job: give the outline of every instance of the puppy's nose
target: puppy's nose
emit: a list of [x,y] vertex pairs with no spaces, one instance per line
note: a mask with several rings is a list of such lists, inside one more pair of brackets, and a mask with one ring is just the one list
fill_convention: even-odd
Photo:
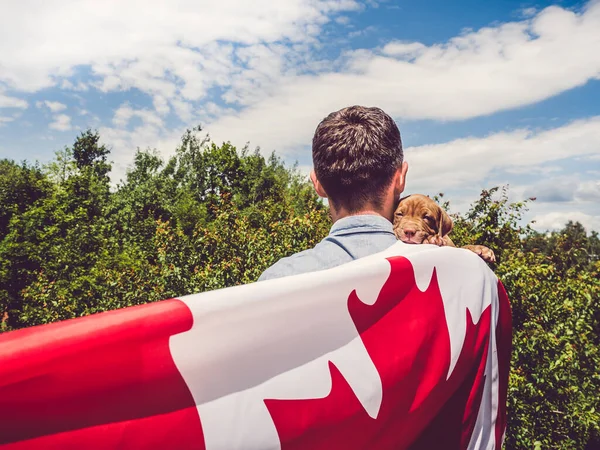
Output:
[[406,237],[411,238],[415,235],[416,231],[413,229],[405,229],[403,230]]

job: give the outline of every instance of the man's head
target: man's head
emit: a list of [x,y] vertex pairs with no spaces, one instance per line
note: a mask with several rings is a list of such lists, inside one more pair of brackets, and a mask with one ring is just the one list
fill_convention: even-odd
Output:
[[403,161],[403,153],[400,133],[393,119],[379,108],[352,106],[330,114],[318,125],[313,138],[312,148],[314,171],[311,176],[319,195],[328,198],[333,209],[344,214],[355,214],[365,210],[384,211],[383,215],[391,219],[395,206],[404,187],[404,182],[407,166]]

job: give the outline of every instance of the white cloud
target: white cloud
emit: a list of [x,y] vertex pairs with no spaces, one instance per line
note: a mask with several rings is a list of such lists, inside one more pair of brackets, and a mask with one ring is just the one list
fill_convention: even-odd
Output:
[[66,105],[60,102],[49,101],[45,100],[47,101],[40,101],[36,102],[36,106],[37,108],[41,108],[44,106],[48,108],[53,113],[62,111],[66,109],[67,107]]
[[531,17],[535,15],[537,13],[537,9],[534,7],[528,7],[527,8],[523,8],[520,12],[523,17]]
[[279,85],[269,87],[269,96],[236,114],[224,117],[207,127],[211,134],[237,143],[249,141],[269,150],[291,151],[310,142],[311,135],[319,121],[331,111],[353,104],[378,105],[397,119],[417,119],[460,120],[534,103],[581,85],[592,79],[600,77],[600,52],[590,52],[588,48],[600,47],[600,2],[592,2],[581,14],[557,7],[549,7],[530,19],[480,29],[454,38],[442,44],[428,46],[417,42],[391,42],[379,50],[361,50],[345,55],[345,63],[341,71],[311,75],[281,77]]
[[409,59],[419,55],[426,51],[427,47],[423,44],[419,42],[409,42],[393,41],[386,45],[382,49],[382,54],[397,57],[403,57]]
[[580,207],[587,203],[600,204],[600,182],[595,180],[598,174],[591,173],[582,169],[581,172],[566,174],[555,174],[551,175],[547,174],[539,181],[532,184],[524,185],[519,185],[516,189],[519,197],[523,198],[536,197],[536,204],[543,203],[562,203]]
[[533,131],[524,129],[492,134],[486,137],[457,139],[446,143],[405,148],[405,157],[409,164],[409,171],[407,179],[407,193],[435,194],[442,191],[451,200],[452,212],[465,212],[483,189],[506,184],[510,184],[509,201],[519,201],[532,196],[539,199],[530,206],[531,212],[526,214],[526,218],[540,221],[535,225],[539,229],[560,229],[572,213],[587,226],[600,230],[598,223],[600,216],[600,186],[593,174],[585,171],[594,166],[572,167],[576,159],[600,154],[600,116],[570,123],[554,129]]
[[[0,19],[0,80],[16,91],[36,91],[56,84],[66,89],[86,89],[91,83],[69,80],[78,68],[89,68],[96,79],[91,84],[105,92],[136,88],[150,95],[159,115],[173,111],[184,120],[194,120],[211,88],[218,88],[221,99],[246,108],[213,124],[215,134],[227,129],[229,139],[249,140],[266,148],[291,148],[304,144],[320,118],[335,109],[355,103],[378,105],[399,119],[425,118],[459,120],[534,103],[581,85],[600,75],[600,53],[588,49],[600,47],[600,2],[591,2],[579,13],[552,5],[521,21],[496,25],[465,33],[443,43],[428,46],[418,42],[391,42],[379,49],[365,49],[347,54],[337,61],[314,61],[310,51],[318,42],[322,25],[333,20],[344,23],[343,13],[363,7],[355,0],[289,0],[284,2],[231,0],[215,2],[191,0],[148,0],[141,9],[138,1],[51,0],[32,8],[32,0],[9,0]],[[275,124],[285,139],[276,141],[269,136]]]
[[535,172],[540,164],[552,163],[582,155],[600,155],[600,115],[586,120],[576,121],[561,127],[542,131],[532,131],[526,129],[497,133],[481,138],[464,138],[441,144],[406,148],[405,157],[410,166],[408,182],[411,190],[418,192],[425,189],[437,192],[452,189],[471,187],[475,189],[485,186],[490,178],[495,178],[497,172],[520,168],[522,172],[530,168]]
[[140,110],[134,109],[127,104],[122,104],[115,112],[113,119],[113,124],[119,128],[123,128],[127,126],[132,118],[137,117],[146,125],[150,125],[159,128],[163,127],[163,120],[154,112],[150,110]]
[[6,123],[8,123],[14,121],[14,118],[12,117],[0,116],[0,126],[1,126]]
[[579,184],[576,178],[572,176],[559,176],[552,178],[547,178],[538,183],[528,187],[524,191],[523,196],[528,198],[532,197],[536,198],[538,203],[542,202],[555,203],[557,202],[562,203],[575,201],[575,193],[579,186]]
[[49,124],[49,128],[54,130],[61,131],[66,131],[71,129],[71,119],[69,115],[63,114],[58,115],[54,116],[54,121]]
[[579,185],[575,194],[576,198],[582,201],[588,201],[593,202],[600,203],[600,181],[587,181],[579,184]]
[[0,108],[14,108],[25,109],[28,107],[28,103],[22,99],[10,96],[4,95],[2,90],[0,88]]
[[[231,81],[228,88],[222,98],[228,103],[235,103],[246,106],[251,105],[275,92],[281,76],[286,70],[285,63],[285,55],[288,47],[281,45],[263,45],[259,44],[241,49],[236,54],[244,69],[232,74]],[[300,60],[295,62],[300,65]]]
[[361,29],[348,33],[348,37],[351,38],[367,35],[376,31],[376,27],[372,26],[368,26],[368,27]]
[[541,215],[534,216],[535,223],[533,225],[534,228],[540,231],[562,229],[568,221],[579,222],[585,227],[588,232],[592,230],[600,231],[600,215],[592,215],[579,211],[565,211],[563,212],[552,212]]
[[600,154],[595,154],[597,155],[589,155],[585,157],[582,157],[582,160],[595,161],[600,161]]
[[45,101],[46,106],[53,112],[57,112],[65,110],[67,107],[65,104],[58,102]]
[[244,68],[238,66],[233,44],[241,48],[268,45],[279,42],[296,43],[315,41],[323,24],[333,19],[337,14],[362,8],[355,0],[288,0],[284,2],[232,0],[214,2],[206,0],[147,0],[143,5],[137,0],[106,1],[86,0],[51,0],[40,3],[33,0],[9,0],[4,3],[0,23],[0,79],[13,90],[31,92],[57,85],[64,89],[83,90],[90,83],[75,82],[69,79],[80,68],[89,68],[98,80],[92,85],[104,91],[121,90],[136,88],[154,97],[155,105],[162,113],[168,112],[164,102],[178,97],[192,102],[201,99],[211,86],[229,85],[232,75]]
[[193,112],[193,108],[191,104],[187,102],[183,101],[179,99],[175,99],[170,102],[179,118],[186,123],[192,122],[194,116]]
[[506,172],[513,174],[529,174],[550,175],[554,173],[560,172],[564,169],[557,165],[552,165],[550,166],[546,166],[532,167],[528,166],[524,167],[512,167],[506,168]]
[[86,91],[90,88],[85,83],[81,82],[81,81],[76,84],[75,84],[69,80],[65,79],[64,78],[60,84],[60,88],[65,90],[80,91]]

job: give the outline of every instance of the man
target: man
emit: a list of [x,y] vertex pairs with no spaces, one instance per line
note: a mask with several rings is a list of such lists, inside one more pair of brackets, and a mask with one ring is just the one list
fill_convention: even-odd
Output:
[[318,126],[313,137],[312,150],[314,168],[310,176],[317,194],[328,199],[333,225],[328,236],[313,248],[282,259],[265,271],[258,281],[326,269],[382,251],[397,242],[392,225],[394,212],[404,188],[408,164],[404,162],[400,132],[392,118],[379,108],[352,106],[330,114]]
[[[397,291],[384,290],[394,301],[386,302],[383,287],[379,293],[374,308],[367,306],[358,309],[355,304],[367,305],[355,297],[342,298],[344,317],[361,318],[364,329],[354,322],[365,347],[381,344],[371,355],[378,355],[377,372],[388,381],[381,397],[392,403],[377,413],[390,419],[373,440],[371,447],[427,449],[436,448],[501,448],[506,422],[506,397],[510,359],[511,321],[508,299],[497,286],[497,280],[480,262],[466,254],[452,258],[446,249],[425,257],[425,248],[411,248],[411,259],[426,263],[420,266],[432,280],[427,290],[415,289],[410,301]],[[259,280],[263,280],[327,269],[385,250],[397,242],[392,225],[395,210],[404,187],[408,165],[404,162],[399,130],[393,120],[380,109],[354,106],[330,114],[317,126],[312,147],[314,168],[310,177],[319,196],[328,198],[333,225],[328,236],[313,248],[282,259],[264,272]],[[328,400],[342,398],[341,386],[348,391],[348,377],[336,392],[333,370],[344,366],[329,359],[332,388]],[[384,308],[390,315],[373,322],[364,321],[368,315],[383,314]],[[414,273],[412,280],[395,278],[398,283],[415,283]],[[306,413],[303,409],[302,427],[309,427]],[[389,327],[385,333],[378,334],[377,327]],[[357,368],[353,354],[348,365]],[[378,418],[367,422],[370,426],[377,423]],[[348,395],[356,401],[354,389]],[[399,384],[391,389],[393,378]],[[348,423],[359,423],[355,416]],[[428,268],[435,266],[434,276]],[[491,317],[498,322],[491,326]]]

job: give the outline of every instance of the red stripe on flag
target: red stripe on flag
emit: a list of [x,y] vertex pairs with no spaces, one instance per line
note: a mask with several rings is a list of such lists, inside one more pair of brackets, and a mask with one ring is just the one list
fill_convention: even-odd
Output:
[[499,403],[499,407],[496,424],[495,433],[496,448],[500,449],[502,445],[502,440],[507,424],[507,413],[506,408],[510,363],[512,348],[512,314],[509,299],[503,284],[499,280],[498,285],[499,307],[499,313],[498,322],[496,328],[496,336],[498,360],[499,380],[499,392],[498,397]]
[[189,308],[177,299],[109,312],[0,335],[0,445],[16,449],[41,448],[161,448],[204,448],[201,426],[193,398],[172,359],[169,348],[169,336],[189,330],[194,322]]

